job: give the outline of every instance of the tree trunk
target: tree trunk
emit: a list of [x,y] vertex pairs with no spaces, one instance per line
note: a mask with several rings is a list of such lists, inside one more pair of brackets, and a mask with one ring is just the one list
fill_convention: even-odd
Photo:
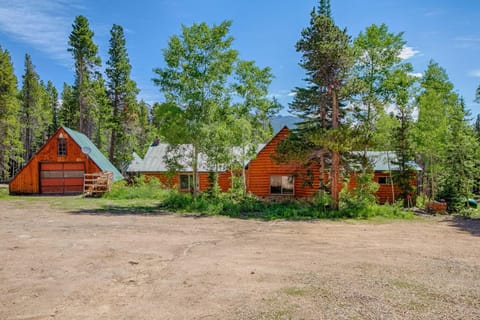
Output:
[[193,190],[192,194],[194,198],[196,198],[198,194],[198,179],[197,175],[198,171],[198,151],[196,146],[193,146],[193,159],[192,164],[193,164],[192,168],[193,172]]
[[[326,170],[325,161],[325,154],[324,149],[322,149],[320,155],[320,170],[319,174],[320,174],[319,180],[320,190],[322,192],[324,192],[325,178],[325,168]],[[320,112],[321,127],[324,131],[325,130],[327,126],[326,121],[327,113],[325,105],[319,104]]]
[[115,157],[116,141],[116,137],[119,124],[118,117],[118,109],[119,103],[118,94],[115,94],[114,104],[113,109],[113,120],[114,124],[112,128],[110,145],[109,152],[109,160],[113,163],[115,163],[114,159]]
[[395,203],[395,192],[393,178],[392,171],[390,167],[390,162],[389,153],[388,151],[386,152],[387,156],[387,167],[389,172],[390,180],[392,195],[392,203]]
[[243,197],[246,197],[246,192],[247,194],[246,187],[246,179],[245,158],[246,160],[245,151],[245,147],[246,146],[242,145],[242,181]]
[[319,183],[320,191],[322,192],[324,191],[323,187],[325,184],[325,160],[324,151],[322,150],[320,154],[320,159],[319,178]]
[[78,84],[78,88],[77,88],[79,96],[79,102],[78,100],[79,106],[79,130],[81,133],[85,133],[84,130],[85,130],[84,125],[84,107],[83,96],[84,92],[83,83],[83,65],[81,60],[80,58],[79,65],[79,70],[78,78],[79,76]]
[[339,204],[339,177],[340,157],[338,149],[337,151],[338,146],[335,144],[338,142],[336,138],[337,134],[335,131],[339,126],[339,109],[337,97],[337,93],[334,88],[332,91],[332,128],[334,132],[334,147],[332,151],[331,179],[332,210],[338,210]]

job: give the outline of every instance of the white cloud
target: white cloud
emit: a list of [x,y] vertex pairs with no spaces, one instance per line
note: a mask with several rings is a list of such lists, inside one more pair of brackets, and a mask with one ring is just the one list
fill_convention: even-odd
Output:
[[[397,105],[395,104],[388,104],[385,108],[386,113],[391,114],[397,115],[399,114],[399,110]],[[411,115],[414,121],[418,120],[419,111],[417,107],[414,108],[413,109]]]
[[68,38],[75,13],[84,8],[75,1],[61,0],[38,1],[32,0],[5,0],[0,2],[0,31],[39,50],[48,54],[53,58],[65,65],[70,65],[70,55],[67,51],[67,46]]
[[419,73],[409,73],[409,75],[410,75],[417,78],[421,78],[423,77],[423,73],[417,72]]
[[475,69],[477,70],[471,70],[468,74],[469,76],[474,77],[480,77],[480,69]]
[[468,42],[480,42],[480,36],[474,35],[470,35],[468,36],[461,36],[457,37],[454,39],[455,41]]
[[421,52],[419,51],[414,49],[413,47],[405,46],[401,51],[399,55],[400,58],[404,60],[409,59],[413,57],[419,53]]
[[276,92],[273,92],[269,94],[268,95],[269,98],[275,98],[279,99],[283,98],[292,97],[296,95],[297,94],[288,90],[280,90]]
[[468,35],[464,36],[460,36],[453,38],[454,43],[455,41],[455,46],[456,48],[465,49],[478,48],[480,45],[480,36],[476,35]]

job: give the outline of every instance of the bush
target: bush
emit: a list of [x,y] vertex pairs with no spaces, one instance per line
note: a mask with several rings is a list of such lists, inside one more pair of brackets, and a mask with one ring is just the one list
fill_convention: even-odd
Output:
[[0,187],[0,198],[5,198],[9,196],[9,192],[8,188],[4,188]]
[[110,191],[103,196],[108,199],[155,199],[162,200],[168,197],[170,192],[163,187],[158,179],[156,178],[141,176],[132,180],[131,184],[127,184],[125,180],[119,181],[114,183]]
[[348,215],[354,215],[350,218],[361,217],[367,218],[374,213],[371,212],[376,203],[375,192],[378,190],[379,186],[373,179],[373,173],[361,173],[356,178],[358,186],[350,191],[347,184],[340,193],[340,202],[339,204],[340,210],[344,212]]
[[460,215],[465,217],[476,218],[480,218],[480,211],[476,208],[469,207],[465,207],[461,209],[460,209],[458,213]]
[[322,194],[314,198],[310,201],[294,201],[278,203],[267,203],[251,195],[245,197],[240,199],[233,198],[227,193],[222,193],[217,197],[211,197],[211,193],[201,193],[197,198],[193,198],[190,194],[181,193],[177,191],[170,191],[167,197],[162,201],[161,206],[163,209],[180,212],[193,212],[212,215],[223,215],[232,217],[249,218],[257,218],[266,220],[283,219],[303,220],[310,219],[339,219],[343,218],[366,219],[378,216],[389,218],[409,218],[413,217],[412,212],[404,211],[401,205],[386,205],[370,204],[366,205],[345,207],[338,211],[334,211],[329,209],[331,202],[330,196],[326,194]]

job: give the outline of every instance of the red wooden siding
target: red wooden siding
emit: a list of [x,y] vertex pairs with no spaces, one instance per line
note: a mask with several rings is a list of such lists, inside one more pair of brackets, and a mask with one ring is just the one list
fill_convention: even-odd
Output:
[[[78,145],[67,133],[63,128],[60,128],[44,145],[32,158],[22,170],[14,177],[10,183],[9,188],[11,194],[39,194],[41,191],[49,193],[54,187],[59,191],[60,180],[54,181],[46,177],[50,173],[44,173],[44,179],[41,178],[41,171],[58,171],[50,174],[60,176],[58,172],[61,168],[66,171],[61,179],[64,192],[68,193],[75,192],[83,192],[79,187],[80,183],[80,175],[79,171],[83,170],[87,173],[97,173],[101,171],[94,162],[83,153]],[[67,155],[60,157],[57,154],[57,142],[60,132],[67,141]],[[43,190],[41,190],[41,179],[42,181]],[[83,190],[83,175],[82,177],[82,188]]]
[[[141,174],[147,177],[154,177],[158,179],[165,186],[169,188],[179,188],[179,175],[187,174],[192,174],[191,172],[185,173],[179,172],[170,177],[164,172],[146,172]],[[231,175],[230,171],[220,172],[218,179],[219,184],[222,192],[226,192],[231,186]],[[205,172],[198,173],[199,179],[199,191],[207,191],[210,187],[209,173]]]
[[298,165],[292,164],[276,163],[271,156],[275,154],[276,148],[279,142],[287,137],[289,133],[289,129],[285,126],[257,155],[257,157],[249,163],[248,167],[247,182],[247,191],[257,196],[263,197],[272,196],[270,192],[270,176],[284,176],[295,175],[294,188],[294,192],[293,196],[304,197],[312,196],[319,187],[319,168],[313,168],[313,172],[314,179],[311,186],[305,184],[305,180],[308,169]]
[[[290,132],[288,128],[284,127],[257,155],[255,159],[250,162],[246,171],[247,191],[259,197],[311,197],[319,190],[320,184],[319,178],[320,174],[319,167],[306,168],[302,165],[289,163],[278,163],[271,158],[276,152],[276,148],[279,142],[287,137]],[[294,192],[292,195],[280,194],[271,194],[270,185],[270,180],[271,176],[291,176],[294,175]],[[148,177],[155,177],[159,179],[162,184],[170,188],[179,187],[179,174],[190,174],[192,173],[177,173],[169,179],[165,172],[144,172],[142,174]],[[393,198],[391,184],[381,184],[376,194],[377,199],[380,203],[391,202]],[[222,191],[224,192],[229,190],[231,186],[231,171],[226,171],[219,174],[219,184]],[[199,172],[199,186],[200,191],[206,191],[210,186],[209,173],[203,172]],[[353,173],[348,180],[346,187],[351,190],[356,187],[357,183]],[[374,179],[377,183],[379,177],[389,175],[383,172],[375,172]],[[394,185],[395,199],[398,200],[399,189]],[[325,172],[323,177],[324,182],[328,182],[328,172]],[[416,186],[416,180],[412,176],[412,185]],[[346,185],[340,184],[338,192]],[[305,181],[308,179],[312,179],[313,175],[313,181]],[[310,175],[306,174],[311,170]]]
[[[392,186],[389,182],[388,184],[379,184],[379,188],[375,195],[379,203],[383,204],[386,203],[393,203],[393,199],[397,201],[402,199],[399,198],[400,190],[397,185],[393,185],[393,193],[392,190]],[[390,177],[390,173],[378,171],[374,173],[374,181],[378,183],[379,181],[379,177]],[[357,181],[356,183],[355,175],[352,175],[349,182],[348,188],[351,190],[357,186]],[[416,186],[416,180],[414,175],[409,183],[413,186]]]
[[[293,196],[298,197],[309,197],[314,195],[319,188],[319,178],[320,173],[319,168],[311,168],[314,177],[313,184],[309,185],[305,185],[305,181],[307,170],[306,168],[292,164],[276,163],[271,156],[275,154],[276,148],[279,142],[287,137],[290,131],[286,126],[259,152],[256,158],[249,163],[248,170],[247,188],[248,192],[260,197],[273,197],[278,196],[270,194],[270,176],[275,175],[286,176],[291,175],[295,175],[295,187]],[[377,199],[381,203],[392,202],[393,198],[391,184],[381,184],[376,194]],[[357,186],[355,175],[351,175],[347,187],[351,190]],[[374,181],[378,182],[379,177],[389,175],[382,172],[375,172],[374,177]],[[398,200],[399,188],[394,186],[395,199]],[[412,177],[411,183],[412,187],[416,185],[415,177]],[[328,182],[328,171],[324,175],[324,181]],[[339,191],[345,186],[340,183]]]

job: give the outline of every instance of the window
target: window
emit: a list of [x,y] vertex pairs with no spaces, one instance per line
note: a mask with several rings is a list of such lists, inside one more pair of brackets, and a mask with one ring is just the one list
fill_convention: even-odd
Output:
[[193,188],[193,175],[186,174],[183,174],[179,175],[180,186],[180,190],[192,190]]
[[270,176],[270,193],[272,194],[276,194],[293,195],[294,193],[294,177],[292,176]]
[[378,183],[381,184],[391,184],[392,182],[391,177],[387,176],[382,176],[378,177]]
[[57,143],[58,141],[57,150],[57,154],[59,157],[63,157],[67,156],[67,146],[66,139],[62,137],[64,136],[61,134],[60,134]]

